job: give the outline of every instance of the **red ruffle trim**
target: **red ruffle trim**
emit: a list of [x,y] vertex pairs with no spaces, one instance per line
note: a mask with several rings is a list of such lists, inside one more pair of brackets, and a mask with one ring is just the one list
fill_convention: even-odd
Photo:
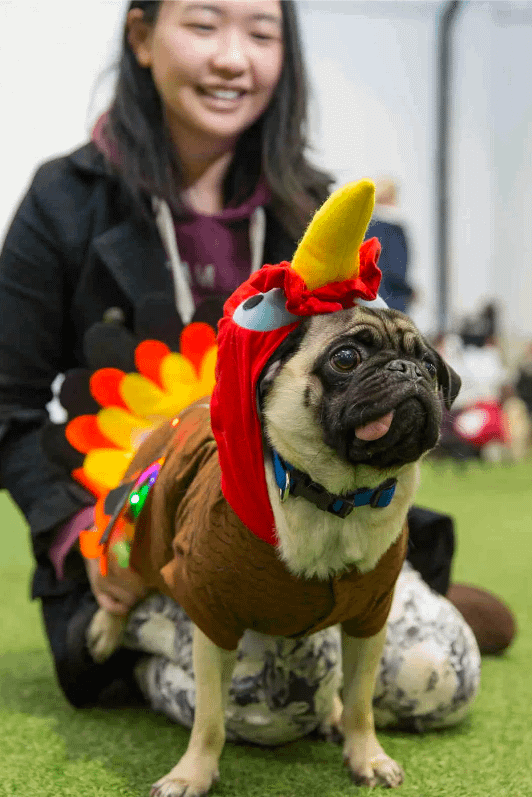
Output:
[[355,279],[346,280],[341,282],[333,282],[310,291],[303,280],[291,267],[290,263],[286,261],[276,265],[265,265],[237,289],[226,303],[224,310],[226,315],[232,316],[236,308],[247,298],[258,292],[264,293],[275,288],[282,288],[287,298],[286,309],[295,315],[304,316],[334,312],[354,306],[358,297],[368,301],[376,299],[382,275],[377,265],[382,246],[376,237],[362,243],[359,251],[360,263],[359,276]]

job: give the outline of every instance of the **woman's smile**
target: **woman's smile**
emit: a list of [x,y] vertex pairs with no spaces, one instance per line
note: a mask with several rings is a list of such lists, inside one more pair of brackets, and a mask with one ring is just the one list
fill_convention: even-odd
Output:
[[249,94],[248,90],[229,88],[223,88],[198,86],[196,90],[209,106],[215,110],[226,111],[232,111],[236,109],[247,96]]

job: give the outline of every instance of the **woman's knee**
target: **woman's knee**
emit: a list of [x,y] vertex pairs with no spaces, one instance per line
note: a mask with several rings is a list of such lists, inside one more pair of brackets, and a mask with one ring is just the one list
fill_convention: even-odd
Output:
[[375,720],[379,727],[397,727],[419,731],[445,727],[459,723],[468,712],[478,692],[480,680],[480,653],[473,633],[461,615],[446,599],[430,590],[415,572],[406,571],[399,581],[389,621],[387,639],[380,666],[374,697]]
[[[480,659],[475,641],[460,635],[449,645],[439,645],[436,641],[428,639],[419,642],[383,664],[377,682],[374,698],[375,721],[378,727],[396,727],[419,732],[453,725],[461,721],[468,712],[477,694],[480,680]],[[456,647],[461,652],[456,655]]]

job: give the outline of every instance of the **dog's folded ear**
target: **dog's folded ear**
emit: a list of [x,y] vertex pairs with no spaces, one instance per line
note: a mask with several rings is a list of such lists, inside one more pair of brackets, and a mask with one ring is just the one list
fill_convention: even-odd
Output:
[[262,412],[263,400],[271,388],[279,371],[284,364],[297,350],[308,328],[309,323],[308,318],[302,320],[296,328],[289,333],[266,363],[261,373],[257,382],[257,403],[260,416]]
[[259,414],[261,416],[264,399],[273,384],[276,375],[282,366],[282,361],[274,359],[269,362],[264,369],[257,383],[257,403]]
[[446,409],[450,409],[459,392],[461,385],[461,380],[459,376],[443,359],[438,353],[434,351],[438,362],[438,369],[437,373],[438,383],[443,395],[443,399]]

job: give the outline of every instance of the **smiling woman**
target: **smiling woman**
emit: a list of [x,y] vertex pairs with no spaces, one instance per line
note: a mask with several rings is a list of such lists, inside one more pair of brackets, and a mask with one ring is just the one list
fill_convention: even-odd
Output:
[[205,4],[182,2],[164,3],[154,24],[147,24],[140,9],[131,10],[128,16],[129,40],[141,67],[150,69],[153,80],[163,104],[166,121],[184,167],[186,184],[190,184],[204,168],[204,164],[222,158],[221,169],[231,157],[238,138],[265,112],[278,83],[283,63],[282,17],[279,3],[275,0],[250,4],[246,2],[226,2],[217,4]]

